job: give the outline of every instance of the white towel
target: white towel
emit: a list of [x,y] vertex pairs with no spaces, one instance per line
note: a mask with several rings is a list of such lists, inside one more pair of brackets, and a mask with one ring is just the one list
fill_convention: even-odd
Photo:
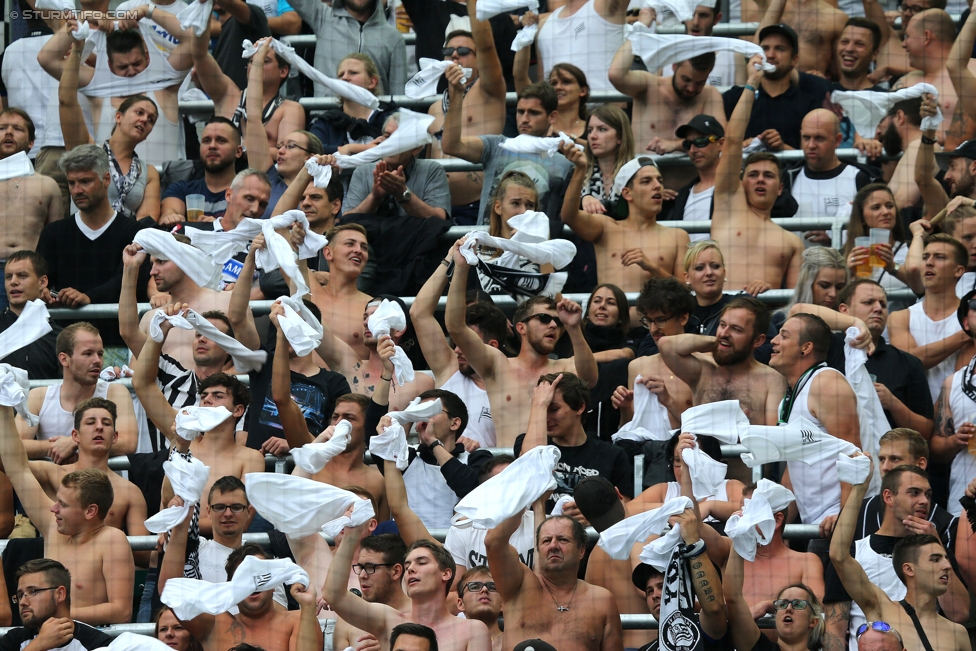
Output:
[[328,441],[323,443],[308,443],[300,447],[291,450],[291,456],[297,466],[303,470],[313,475],[319,472],[336,456],[344,452],[351,441],[351,434],[352,426],[347,420],[343,419],[336,424],[332,438]]
[[681,431],[697,435],[705,435],[716,439],[724,444],[733,445],[738,443],[742,433],[746,432],[750,424],[748,418],[741,408],[738,400],[726,400],[696,406],[688,409],[682,413],[681,422]]
[[[420,99],[432,96],[437,94],[437,86],[440,79],[444,74],[449,66],[454,63],[450,60],[439,60],[425,57],[421,57],[419,61],[420,70],[407,82],[405,88],[405,95],[413,99]],[[474,70],[468,68],[462,68],[463,76],[460,84],[465,85],[472,75]]]
[[[407,326],[406,317],[401,306],[397,302],[384,299],[367,321],[367,326],[372,335],[376,338],[405,330]],[[401,346],[395,346],[395,353],[391,361],[394,367],[397,385],[401,386],[413,380],[415,375],[412,363]]]
[[575,499],[573,495],[569,494],[564,494],[555,503],[550,515],[554,516],[563,515],[565,506],[570,503],[575,503]]
[[327,538],[333,539],[340,534],[345,527],[353,527],[358,526],[367,522],[376,516],[370,499],[358,499],[353,505],[352,511],[350,515],[342,515],[335,519],[324,524],[321,529],[321,535]]
[[[878,91],[834,91],[831,95],[831,102],[841,106],[857,132],[864,137],[874,138],[877,125],[878,125],[895,103],[920,96],[925,93],[931,93],[938,99],[938,89],[929,83],[920,83],[894,92]],[[943,120],[940,109],[935,117],[922,119],[921,130],[935,129]]]
[[[880,438],[891,428],[873,382],[865,366],[868,356],[865,350],[855,348],[851,345],[859,333],[857,328],[852,327],[845,332],[845,375],[852,387],[857,398],[857,407],[860,430],[860,439],[862,449],[876,459],[880,449]],[[879,494],[881,480],[879,468],[875,468],[866,495],[871,496]]]
[[39,422],[39,417],[31,413],[28,409],[28,396],[30,389],[30,382],[26,371],[4,363],[0,363],[0,405],[13,407],[18,414],[32,427],[36,426]]
[[727,465],[713,459],[701,450],[697,443],[694,448],[682,450],[682,460],[688,467],[692,483],[694,498],[699,501],[709,498],[714,497],[719,486],[726,479]]
[[291,475],[259,472],[246,474],[244,478],[247,496],[259,514],[267,519],[280,531],[296,539],[316,533],[326,523],[342,516],[348,508],[360,499],[356,494],[322,482]]
[[352,169],[361,165],[370,164],[389,157],[424,146],[434,140],[428,130],[434,121],[434,116],[414,112],[402,107],[399,111],[400,117],[399,126],[387,139],[375,146],[353,155],[336,154],[335,158],[343,169]]
[[[647,0],[643,5],[655,8],[659,17],[659,22],[666,24],[672,22],[683,22],[692,20],[696,7],[699,3],[694,0]],[[674,21],[668,21],[669,15],[674,17]]]
[[113,367],[105,367],[99,375],[100,379],[107,381],[112,381],[123,378],[131,378],[134,374],[133,370],[125,364],[123,364],[118,375]]
[[[34,7],[38,10],[47,10],[56,11],[63,14],[76,11],[75,3],[70,0],[37,0]],[[86,21],[78,22],[78,27],[73,33],[74,38],[79,41],[87,39],[91,33],[90,24]],[[90,50],[82,56],[82,60],[86,60]]]
[[764,478],[759,480],[755,489],[752,495],[761,494],[765,497],[771,508],[775,512],[779,512],[785,509],[795,501],[795,497],[791,490],[777,483]]
[[186,621],[205,613],[216,615],[227,612],[255,592],[272,590],[281,585],[298,583],[308,587],[310,580],[308,574],[299,566],[288,559],[263,559],[247,555],[236,570],[232,581],[215,583],[195,579],[175,578],[169,580],[161,596],[162,601],[173,609],[174,614],[181,620]]
[[192,310],[188,310],[185,316],[178,315],[167,316],[162,309],[157,309],[152,315],[149,326],[149,335],[155,342],[159,343],[163,341],[163,334],[160,326],[163,321],[168,321],[175,327],[188,330],[193,330],[203,335],[215,343],[231,356],[235,367],[239,372],[244,373],[252,371],[260,371],[267,359],[267,352],[262,350],[250,350],[234,338],[222,332],[201,315]]
[[203,433],[209,431],[218,426],[232,416],[232,413],[222,406],[215,407],[189,406],[179,410],[175,419],[177,435],[186,440],[192,441]]
[[550,232],[550,222],[548,217],[544,212],[532,211],[527,211],[507,219],[507,223],[514,231],[511,238],[515,242],[532,243],[548,241]]
[[257,252],[255,259],[256,266],[266,272],[279,269],[293,281],[296,288],[292,298],[298,301],[306,294],[310,292],[305,276],[299,270],[297,262],[297,255],[293,250],[288,240],[276,232],[274,224],[271,220],[262,220],[262,230],[265,240],[265,248]]
[[180,11],[177,15],[181,28],[185,29],[192,29],[196,36],[202,35],[209,23],[210,18],[212,14],[212,0],[208,0],[205,2],[200,2],[196,0],[190,0],[186,7]]
[[95,651],[171,651],[170,647],[161,641],[151,636],[127,632],[123,632],[115,637],[108,646],[99,648]]
[[[667,501],[659,508],[632,516],[624,519],[602,532],[597,543],[614,560],[626,560],[630,558],[630,553],[633,545],[652,535],[661,534],[669,527],[669,518],[682,513],[686,508],[693,508],[693,503],[689,498],[682,496]],[[678,531],[680,536],[680,529],[676,526],[672,531]],[[668,550],[673,549],[673,544]]]
[[840,482],[856,485],[862,483],[868,478],[868,474],[871,470],[871,461],[869,457],[862,455],[854,457],[839,453],[837,456],[837,477]]
[[[316,69],[296,53],[294,48],[275,39],[271,40],[271,48],[291,65],[292,69],[303,74],[314,82],[320,83],[336,95],[372,109],[376,109],[380,106],[378,98],[366,89],[348,82],[331,77]],[[250,58],[257,52],[257,48],[250,40],[244,39],[243,44],[243,58]]]
[[528,8],[534,12],[538,12],[539,6],[538,0],[478,0],[477,4],[476,15],[478,21],[485,21],[499,14],[506,13],[516,13],[519,9]]
[[506,151],[523,154],[529,154],[552,157],[558,154],[559,147],[563,144],[573,145],[581,151],[585,148],[577,143],[569,136],[563,132],[559,132],[558,137],[539,137],[526,134],[521,134],[514,138],[503,139],[499,146]]
[[500,473],[481,484],[459,501],[455,508],[456,514],[452,520],[452,525],[459,528],[492,529],[524,510],[548,491],[553,490],[557,485],[553,472],[560,457],[560,451],[554,446],[540,446],[525,452]]
[[771,542],[775,529],[775,520],[774,513],[764,495],[757,493],[752,498],[745,501],[741,516],[735,513],[729,518],[725,528],[726,534],[731,540],[736,551],[743,559],[750,562],[754,562],[758,545],[767,545]]
[[369,451],[372,456],[387,461],[394,462],[398,470],[405,471],[409,464],[409,448],[406,438],[406,433],[403,426],[395,419],[391,425],[385,428],[383,433],[370,437]]
[[305,164],[305,168],[311,177],[314,187],[322,189],[327,188],[331,181],[332,175],[332,165],[321,165],[313,158],[309,158]]
[[687,60],[700,55],[712,52],[730,51],[744,55],[748,58],[755,55],[763,55],[763,69],[769,72],[775,71],[775,67],[766,63],[762,48],[755,44],[733,38],[657,34],[642,30],[633,30],[628,37],[632,44],[634,54],[642,59],[648,70],[659,70],[669,65]]
[[279,300],[282,305],[285,313],[279,316],[278,321],[280,327],[287,340],[294,350],[297,356],[303,357],[310,354],[320,345],[323,335],[323,327],[302,301],[289,297],[283,297]]
[[38,340],[53,330],[49,322],[50,316],[46,306],[42,300],[36,299],[26,303],[21,314],[13,324],[0,334],[0,359],[5,358],[13,352]]
[[153,533],[162,533],[172,529],[184,521],[196,504],[200,502],[203,491],[209,478],[210,468],[195,458],[186,459],[182,455],[174,454],[171,459],[163,463],[164,474],[169,479],[175,494],[184,500],[183,506],[173,506],[162,510],[145,521],[146,528]]
[[440,398],[429,401],[421,402],[421,398],[418,396],[411,401],[405,410],[388,412],[389,417],[401,424],[423,422],[427,421],[442,411],[443,407]]
[[34,175],[34,170],[26,152],[22,151],[1,160],[0,161],[0,181],[6,180],[19,177],[30,176]]
[[538,31],[538,24],[534,24],[523,28],[517,32],[511,46],[511,51],[517,52],[524,48],[532,45],[536,38]]
[[633,419],[621,427],[611,437],[614,442],[622,439],[641,442],[646,441],[668,441],[671,437],[669,413],[660,403],[657,395],[650,392],[642,382],[644,376],[638,375],[635,380],[634,389],[634,415]]
[[[196,247],[177,241],[169,232],[153,229],[143,229],[134,236],[133,242],[140,245],[149,255],[174,262],[180,270],[184,272],[196,285],[218,291],[222,290],[221,273],[222,266],[210,255]],[[186,229],[190,231],[196,231],[200,229]]]
[[801,417],[793,423],[781,426],[750,426],[747,433],[742,437],[741,444],[750,450],[740,455],[744,463],[751,468],[767,463],[786,461],[802,462],[811,465],[836,458],[838,454],[851,454],[860,450],[851,443],[825,433],[809,420]]
[[569,241],[560,239],[541,242],[522,242],[514,238],[510,239],[494,237],[483,231],[473,231],[468,233],[466,240],[460,250],[466,261],[473,266],[478,264],[477,247],[488,247],[515,254],[537,264],[551,264],[556,269],[564,268],[572,261],[576,254],[576,246]]

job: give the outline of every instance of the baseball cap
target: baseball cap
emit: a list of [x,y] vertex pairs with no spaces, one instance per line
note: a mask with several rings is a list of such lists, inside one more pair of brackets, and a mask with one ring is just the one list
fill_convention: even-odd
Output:
[[640,169],[647,166],[657,167],[655,161],[649,156],[640,156],[629,161],[622,166],[615,176],[612,190],[615,196],[619,196],[622,190],[638,171]]
[[556,651],[555,647],[545,641],[535,638],[537,639],[530,639],[522,641],[515,646],[513,651]]
[[677,138],[685,138],[689,131],[696,131],[705,135],[714,135],[720,138],[725,136],[724,127],[712,116],[704,114],[697,114],[686,124],[681,126],[676,130],[675,134]]
[[960,157],[972,160],[976,160],[976,140],[968,140],[961,143],[957,148],[950,152],[939,152],[935,153],[936,160],[940,168],[944,171],[948,170],[951,159]]
[[632,571],[632,582],[642,593],[645,592],[648,580],[652,574],[663,574],[649,564],[641,563]]
[[797,32],[791,27],[783,22],[778,24],[770,25],[761,30],[759,36],[759,44],[768,36],[774,34],[778,34],[786,38],[790,43],[793,49],[793,53],[797,55],[799,47]]
[[573,496],[577,508],[598,532],[602,532],[625,518],[624,507],[613,484],[599,476],[584,477],[576,486]]

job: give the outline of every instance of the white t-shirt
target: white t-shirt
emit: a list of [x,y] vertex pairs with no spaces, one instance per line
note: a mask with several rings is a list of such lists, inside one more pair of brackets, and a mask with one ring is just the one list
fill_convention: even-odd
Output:
[[[53,36],[44,35],[19,39],[5,48],[1,74],[7,93],[6,105],[23,109],[28,113],[35,127],[35,142],[28,154],[32,159],[37,155],[45,136],[45,128],[49,114],[48,108],[52,103],[57,110],[58,81],[43,70],[37,61],[37,56],[41,49]],[[60,120],[55,120],[51,126],[57,133],[50,135],[63,146],[63,139],[60,128]]]
[[[484,542],[487,531],[473,527],[461,528],[452,526],[449,530],[445,539],[444,546],[452,555],[456,563],[469,569],[481,565],[487,565],[486,547]],[[532,570],[534,566],[534,544],[535,524],[533,512],[527,509],[523,514],[520,526],[510,538],[509,542],[518,552],[520,561]]]
[[[742,56],[730,51],[717,51],[715,64],[707,79],[707,84],[716,87],[727,88],[735,85],[737,58]],[[670,65],[662,68],[662,76],[667,77],[673,76],[674,72]]]
[[[150,40],[166,58],[178,44],[179,40],[158,24],[150,19],[142,19],[144,23],[149,27],[152,33]],[[175,0],[169,4],[151,3],[159,9],[175,15],[188,6],[183,0]],[[117,11],[133,10],[147,3],[143,0],[127,0],[118,6]]]
[[[711,217],[711,210],[714,193],[714,185],[704,191],[696,193],[693,188],[688,197],[683,214],[680,219],[691,221],[710,221]],[[689,234],[691,241],[696,241],[710,238],[710,232]]]
[[[234,550],[210,539],[200,538],[198,555],[201,578],[206,581],[213,583],[222,583],[228,581],[226,569],[226,563],[229,556]],[[287,608],[288,602],[283,587],[279,585],[274,592],[274,601]],[[238,611],[236,606],[229,612],[236,615]]]

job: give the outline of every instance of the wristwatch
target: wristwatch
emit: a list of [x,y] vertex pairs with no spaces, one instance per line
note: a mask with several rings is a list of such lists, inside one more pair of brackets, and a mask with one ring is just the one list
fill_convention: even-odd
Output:
[[435,447],[439,446],[443,447],[443,442],[437,439],[433,441],[427,446],[429,450],[433,451]]
[[408,187],[403,193],[401,198],[397,199],[397,202],[402,204],[406,203],[410,201],[412,197],[412,193]]

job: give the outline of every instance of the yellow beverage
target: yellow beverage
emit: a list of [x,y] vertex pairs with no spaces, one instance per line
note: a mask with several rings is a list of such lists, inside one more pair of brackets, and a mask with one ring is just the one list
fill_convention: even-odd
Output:
[[871,277],[872,273],[872,266],[870,262],[873,257],[872,255],[868,262],[857,265],[856,270],[856,277],[866,278]]
[[976,436],[972,437],[968,444],[968,451],[970,455],[976,456]]
[[872,267],[884,267],[885,265],[881,257],[877,253],[878,249],[883,245],[872,244],[870,248],[871,254],[869,258],[869,265]]
[[196,222],[200,220],[204,213],[204,210],[194,209],[187,209],[187,220],[190,222]]

